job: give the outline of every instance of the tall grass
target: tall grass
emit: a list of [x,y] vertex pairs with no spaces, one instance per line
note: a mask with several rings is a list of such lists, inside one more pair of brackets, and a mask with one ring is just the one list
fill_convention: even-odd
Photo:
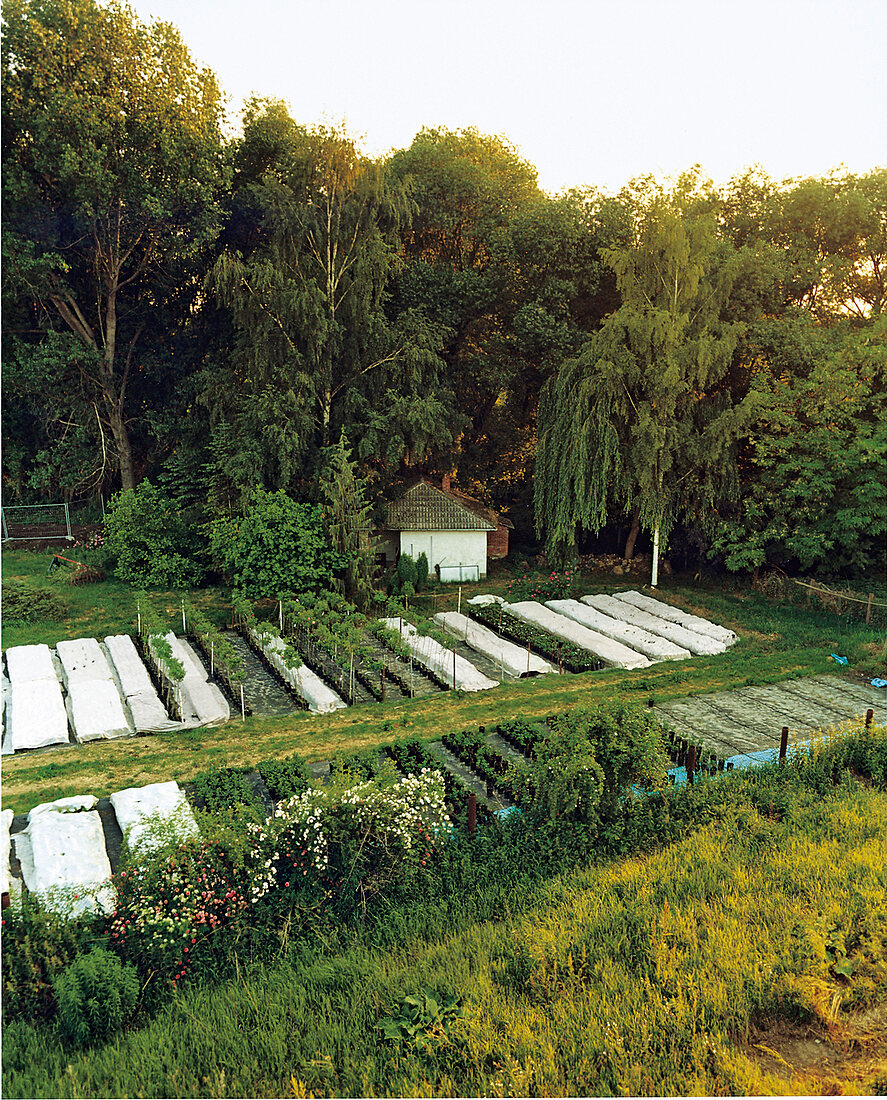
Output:
[[[319,925],[295,939],[287,922],[236,933],[226,972],[178,992],[173,1002],[143,1026],[89,1051],[73,1051],[57,1033],[16,1021],[7,1027],[3,1045],[6,1096],[150,1096],[779,1095],[821,1091],[824,1085],[799,1068],[771,1076],[752,1055],[757,1028],[796,1023],[825,1042],[869,1044],[871,1068],[851,1092],[878,1089],[876,1058],[885,1053],[884,1039],[853,1029],[887,1004],[887,872],[884,857],[887,792],[860,782],[835,762],[853,737],[823,738],[809,760],[716,779],[658,796],[660,832],[626,838],[635,855],[572,867],[569,851],[545,851],[544,840],[506,831],[459,839],[422,895],[390,897],[366,925]],[[375,1025],[409,994],[425,989],[462,997],[465,1018],[425,1046],[385,1039]],[[869,736],[871,752],[885,740],[881,729]]]

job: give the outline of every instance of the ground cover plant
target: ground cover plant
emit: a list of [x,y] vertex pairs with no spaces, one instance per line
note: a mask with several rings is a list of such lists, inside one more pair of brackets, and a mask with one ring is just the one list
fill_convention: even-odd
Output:
[[[169,999],[108,1041],[83,1050],[51,1020],[39,1026],[20,1018],[6,1024],[5,1095],[609,1095],[753,1095],[845,1091],[859,1094],[883,1089],[885,1045],[881,1020],[887,998],[887,886],[883,857],[887,796],[880,778],[887,755],[887,729],[855,727],[819,739],[808,756],[626,801],[622,833],[608,838],[591,863],[575,850],[575,826],[565,820],[546,829],[518,815],[442,847],[407,883],[395,875],[367,904],[338,909],[332,922],[278,888],[227,923]],[[327,865],[326,852],[310,846],[312,812],[287,816],[292,856]],[[788,1057],[802,1034],[820,1039],[821,1057],[801,1063]]]

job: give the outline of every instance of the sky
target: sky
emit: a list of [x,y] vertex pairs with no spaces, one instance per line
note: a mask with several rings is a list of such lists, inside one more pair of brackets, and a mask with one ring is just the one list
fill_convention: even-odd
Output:
[[631,178],[648,173],[665,180],[698,164],[717,185],[757,164],[775,179],[824,174],[842,166],[859,173],[887,165],[887,2],[880,0],[505,0],[128,0],[142,20],[157,18],[176,24],[195,61],[213,70],[227,99],[234,130],[244,99],[253,94],[287,100],[293,118],[304,124],[343,122],[372,157],[408,146],[421,128],[471,128],[508,138],[538,171],[540,186],[552,193],[571,187],[594,186],[614,193]]

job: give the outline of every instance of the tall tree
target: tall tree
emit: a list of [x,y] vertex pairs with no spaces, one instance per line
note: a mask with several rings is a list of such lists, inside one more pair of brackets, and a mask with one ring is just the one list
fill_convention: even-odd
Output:
[[375,567],[374,548],[371,537],[372,519],[372,508],[367,498],[365,481],[358,474],[343,430],[337,443],[323,450],[320,474],[320,491],[324,506],[324,521],[328,545],[346,561],[342,582],[345,596],[359,607],[368,607],[373,596]]
[[562,559],[575,553],[577,527],[599,531],[614,510],[633,512],[638,523],[652,532],[654,541],[653,586],[658,582],[658,551],[679,514],[700,516],[735,486],[734,445],[748,411],[746,403],[735,404],[724,384],[738,336],[738,327],[720,319],[730,286],[730,265],[720,253],[715,220],[693,177],[683,177],[671,195],[645,181],[637,208],[633,239],[625,246],[608,249],[604,254],[614,271],[622,301],[576,358],[569,360],[545,386],[540,404],[535,497],[537,525],[553,558]]
[[65,326],[86,348],[68,384],[76,386],[101,421],[100,430],[113,443],[121,484],[125,490],[135,484],[128,409],[133,378],[142,370],[148,330],[158,309],[179,293],[184,266],[217,231],[221,100],[213,75],[195,66],[174,27],[165,23],[144,24],[115,0],[102,7],[93,0],[7,0],[3,6],[3,113],[4,225],[7,252],[6,277],[13,295],[33,302],[31,344],[39,342],[39,330]]

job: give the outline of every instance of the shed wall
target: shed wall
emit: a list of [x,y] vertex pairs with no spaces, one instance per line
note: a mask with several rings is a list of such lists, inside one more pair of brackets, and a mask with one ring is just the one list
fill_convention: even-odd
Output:
[[416,559],[424,551],[428,558],[430,572],[438,565],[476,565],[481,576],[485,576],[487,571],[487,531],[400,531],[400,551]]

